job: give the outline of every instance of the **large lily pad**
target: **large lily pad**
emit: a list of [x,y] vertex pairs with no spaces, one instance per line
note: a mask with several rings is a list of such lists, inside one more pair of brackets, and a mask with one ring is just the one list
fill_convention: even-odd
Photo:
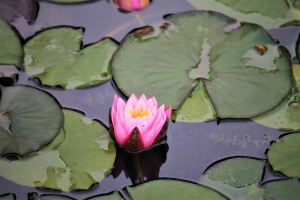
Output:
[[[209,10],[221,12],[227,15],[236,19],[240,22],[244,21],[258,24],[268,29],[274,28],[278,28],[280,26],[296,19],[300,20],[300,16],[297,15],[295,11],[292,3],[288,3],[288,1],[284,0],[263,0],[259,1],[247,0],[208,0],[204,1],[194,0],[188,0],[195,8],[203,10]],[[289,1],[292,2],[293,0]]]
[[285,136],[281,138],[277,141],[273,143],[272,144],[268,152],[268,160],[275,171],[277,171],[281,172],[286,175],[292,177],[296,177],[300,178],[300,145],[299,147],[300,141],[300,133],[296,133],[294,134],[290,134]]
[[35,187],[44,187],[67,191],[78,189],[87,189],[93,184],[101,181],[113,166],[116,154],[114,144],[105,128],[97,122],[91,120],[83,115],[73,111],[64,110],[64,127],[66,134],[65,140],[57,147],[51,151],[47,153],[26,158],[10,162],[4,160],[0,160],[0,175],[19,184]]
[[140,185],[136,187],[126,187],[133,200],[144,199],[142,200],[163,199],[183,199],[181,200],[187,199],[216,200],[224,200],[228,199],[215,191],[201,185],[194,184],[186,182],[175,180],[156,180]]
[[40,149],[51,142],[57,135],[61,129],[63,119],[61,109],[54,99],[47,94],[34,88],[25,86],[12,86],[10,87],[1,87],[1,93],[0,112],[1,116],[0,127],[0,155],[3,155],[13,153],[23,156],[29,153]]
[[123,200],[123,199],[120,195],[118,191],[113,191],[115,192],[109,195],[105,195],[90,197],[84,200]]
[[203,175],[200,179],[199,183],[205,185],[218,191],[232,199],[255,200],[272,200],[276,199],[281,200],[297,200],[300,194],[300,184],[298,180],[294,179],[275,181],[264,183],[261,187],[260,183],[262,179],[263,170],[265,161],[242,157],[238,158],[234,158],[225,160],[211,166]]
[[[218,13],[206,11],[192,11],[169,16],[165,19],[170,23],[169,27],[165,25],[161,27],[152,27],[152,32],[147,28],[129,34],[122,42],[115,54],[112,67],[114,79],[119,88],[125,95],[130,96],[132,92],[138,96],[145,94],[149,96],[155,96],[159,104],[171,104],[173,109],[177,110],[198,83],[202,80],[218,117],[225,118],[247,118],[260,115],[274,108],[289,95],[292,85],[292,69],[288,54],[282,48],[278,47],[268,33],[260,26],[253,24],[237,24],[232,19]],[[263,52],[258,51],[257,45],[263,46]]]
[[205,185],[218,191],[229,197],[231,199],[243,199],[245,196],[245,200],[254,199],[259,199],[261,196],[261,192],[257,188],[261,179],[262,174],[265,161],[263,160],[258,160],[247,158],[237,158],[233,159],[228,159],[214,165],[207,170],[201,177],[199,183]]
[[191,97],[187,97],[187,98],[182,105],[178,111],[173,111],[171,117],[172,120],[180,121],[185,122],[201,122],[216,119],[216,113],[210,100],[206,90],[201,81],[194,89],[192,93],[191,92]]
[[[279,129],[288,130],[300,130],[300,94],[299,92],[295,92],[279,106],[270,112],[266,114],[252,119],[252,120],[265,126],[266,126]],[[294,84],[293,82],[294,91],[300,91],[300,65],[294,64],[293,65],[293,72]]]
[[6,23],[6,22],[1,16],[0,19],[0,42],[1,46],[0,59],[0,64],[14,65],[19,66],[21,63],[21,59],[23,52],[22,45],[17,33],[12,29],[10,25]]
[[103,82],[111,78],[111,59],[114,52],[117,47],[117,44],[111,40],[107,38],[82,49],[80,49],[82,32],[82,29],[75,29],[68,27],[61,27],[59,28],[55,28],[44,31],[38,34],[26,43],[24,47],[25,56],[23,64],[25,70],[31,78],[38,77],[44,85],[54,86],[59,85],[66,88],[78,88],[92,85]]
[[0,78],[7,77],[11,78],[15,81],[17,81],[17,76],[19,72],[17,68],[15,66],[11,65],[0,65]]

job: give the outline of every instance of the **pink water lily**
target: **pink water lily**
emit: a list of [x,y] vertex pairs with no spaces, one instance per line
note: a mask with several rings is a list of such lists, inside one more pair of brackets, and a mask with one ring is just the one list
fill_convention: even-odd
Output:
[[150,4],[150,0],[113,0],[114,3],[119,6],[120,10],[128,12],[132,11],[136,11],[141,10],[145,8]]
[[171,104],[166,111],[164,104],[158,108],[157,102],[154,96],[148,100],[144,94],[138,99],[133,93],[128,100],[127,103],[122,99],[115,94],[113,105],[109,113],[109,117],[110,133],[112,138],[119,144],[123,146],[127,149],[131,151],[138,151],[149,147],[162,141],[166,133],[168,128],[169,120],[171,113]]

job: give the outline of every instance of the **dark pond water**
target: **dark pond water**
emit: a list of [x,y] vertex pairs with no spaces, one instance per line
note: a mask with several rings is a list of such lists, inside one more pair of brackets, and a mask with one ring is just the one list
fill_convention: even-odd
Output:
[[[146,160],[141,167],[144,175],[143,179],[137,177],[136,173],[131,170],[131,158],[122,149],[118,149],[118,158],[114,167],[107,177],[98,184],[86,191],[60,192],[49,191],[20,185],[0,177],[0,194],[7,193],[15,193],[18,199],[27,199],[28,193],[35,192],[39,194],[62,194],[80,199],[117,190],[121,191],[124,197],[129,198],[127,194],[121,189],[128,185],[137,184],[141,182],[166,177],[175,178],[197,182],[204,170],[214,163],[222,159],[235,156],[246,156],[266,159],[265,153],[271,141],[277,139],[280,135],[289,132],[266,127],[247,119],[236,120],[232,119],[224,119],[218,125],[217,120],[201,123],[193,123],[171,122],[167,135],[167,143],[159,145],[152,151],[139,156]],[[97,41],[103,37],[109,36],[120,42],[124,36],[133,29],[161,21],[164,15],[194,9],[186,0],[154,0],[149,8],[142,11],[124,14],[118,11],[114,4],[102,0],[89,3],[66,5],[57,4],[46,2],[39,2],[39,10],[35,22],[31,25],[25,25],[20,22],[15,24],[25,40],[32,36],[35,32],[48,27],[66,25],[85,28],[83,39],[83,45]],[[43,89],[53,95],[62,106],[82,111],[90,118],[99,120],[108,126],[108,113],[113,101],[114,94],[122,95],[115,86],[112,80],[85,89],[67,90],[40,86],[38,80],[29,80],[26,73],[20,71],[18,84],[24,84]],[[292,56],[295,57],[295,45],[300,31],[300,27],[291,26],[269,30],[270,34],[289,50]],[[283,175],[274,174],[267,163],[264,181],[285,178]],[[293,62],[299,62],[295,58]]]

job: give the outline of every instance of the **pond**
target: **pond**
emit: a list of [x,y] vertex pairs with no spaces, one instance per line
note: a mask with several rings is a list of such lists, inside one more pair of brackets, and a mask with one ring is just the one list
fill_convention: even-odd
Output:
[[[299,1],[264,0],[259,7],[255,1],[201,0],[154,0],[144,9],[137,11],[121,11],[117,4],[111,1],[97,0],[73,3],[63,3],[47,1],[21,0],[12,3],[7,0],[0,0],[0,14],[13,28],[13,37],[18,36],[25,54],[21,52],[16,62],[5,62],[1,60],[5,53],[0,52],[1,115],[0,150],[0,199],[46,199],[47,195],[51,199],[85,199],[96,196],[109,195],[117,190],[123,199],[154,199],[156,191],[161,199],[269,199],[287,200],[300,198],[299,168],[300,153],[298,131],[300,127],[299,93],[300,77],[298,42],[300,13]],[[172,105],[173,110],[166,136],[162,142],[148,149],[134,153],[130,152],[111,140],[108,134],[109,126],[109,113],[116,95],[127,101],[132,92],[139,98],[144,92],[148,98],[155,96],[159,104]],[[74,81],[70,74],[82,73],[74,69],[81,68],[91,81]],[[10,46],[19,45],[11,41],[6,44],[2,38],[0,45],[2,52],[6,50],[18,52]],[[21,148],[4,135],[10,133],[12,138],[16,129]],[[44,139],[36,139],[40,136],[26,137],[37,129],[42,132]],[[242,70],[229,68],[232,63],[243,66]],[[57,64],[66,70],[47,70]],[[216,65],[225,66],[223,71],[213,71]],[[107,199],[119,199],[118,193],[114,193]],[[198,9],[213,11],[186,12]],[[224,80],[229,87],[219,86]],[[65,51],[69,47],[81,51]],[[0,30],[0,40],[4,29],[2,24]],[[178,72],[181,66],[185,73]],[[47,68],[46,74],[41,73]],[[242,64],[236,64],[235,59]]]

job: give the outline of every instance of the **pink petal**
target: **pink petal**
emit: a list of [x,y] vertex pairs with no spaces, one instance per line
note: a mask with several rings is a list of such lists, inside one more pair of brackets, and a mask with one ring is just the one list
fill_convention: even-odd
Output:
[[118,111],[117,114],[118,117],[122,125],[122,127],[125,123],[124,122],[124,114],[123,109],[122,109]]
[[146,113],[147,110],[147,106],[146,105],[147,99],[145,102],[143,98],[142,100],[142,97],[141,97],[136,105],[135,109],[136,109],[140,108],[141,113],[142,112],[144,108]]
[[150,113],[147,119],[147,121],[149,128],[152,128],[154,122],[154,118],[152,114],[153,113]]
[[128,100],[127,103],[127,105],[131,105],[134,109],[138,101],[137,97],[133,94],[132,94]]
[[119,111],[123,108],[124,111],[126,105],[125,101],[121,98],[119,98],[117,103],[117,107],[116,111],[118,112]]
[[131,9],[134,10],[140,10],[140,5],[139,0],[132,0],[130,1],[131,5]]
[[160,113],[164,113],[165,111],[165,107],[163,103],[159,108],[158,111]]
[[142,137],[148,132],[149,128],[147,120],[147,117],[142,117],[144,118],[138,117],[137,120],[137,127],[139,130]]
[[156,106],[155,108],[154,106],[151,110],[151,112],[154,118],[156,118],[157,110]]
[[117,104],[119,97],[116,95],[114,95],[113,105],[113,109],[114,107],[116,112],[117,110]]
[[114,106],[111,110],[111,118],[113,125],[114,127],[115,125],[116,112]]
[[155,106],[157,110],[158,107],[158,104],[156,99],[153,95],[152,99],[154,108]]
[[144,93],[139,99],[139,101],[142,100],[146,103],[147,101],[147,99]]
[[153,143],[155,139],[159,132],[157,132],[155,131],[155,127],[154,127],[146,133],[142,138],[144,144],[144,148],[149,148]]
[[117,141],[120,145],[124,145],[124,141],[126,140],[127,136],[127,135],[119,119],[118,115],[117,114],[114,128],[115,136],[115,137]]
[[171,114],[172,110],[171,106],[170,104],[168,108],[165,112],[167,117],[170,119]]
[[152,109],[153,105],[153,101],[151,97],[147,102],[146,105],[146,107]]

